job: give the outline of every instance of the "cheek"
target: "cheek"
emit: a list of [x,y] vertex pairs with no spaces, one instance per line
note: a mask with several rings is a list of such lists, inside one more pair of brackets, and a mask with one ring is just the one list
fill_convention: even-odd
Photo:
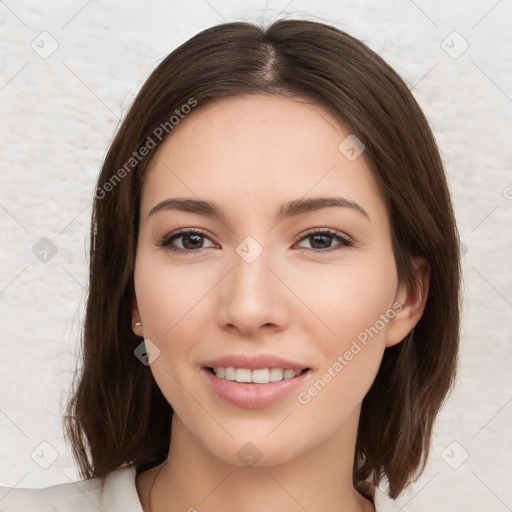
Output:
[[137,301],[144,328],[144,337],[152,341],[159,349],[159,354],[150,367],[157,383],[166,398],[173,407],[178,407],[184,396],[179,382],[184,382],[185,377],[193,382],[194,376],[183,370],[192,368],[197,357],[197,349],[202,338],[198,334],[203,332],[203,328],[212,314],[212,303],[207,293],[214,285],[217,280],[210,270],[208,275],[205,271],[206,265],[194,265],[186,262],[181,265],[167,263],[161,254],[157,256],[151,251],[142,246],[138,251],[134,278]]
[[296,268],[290,271],[288,280],[294,283],[294,291],[307,307],[304,311],[305,315],[296,318],[298,322],[302,322],[302,328],[310,331],[311,339],[323,344],[324,352],[330,354],[334,349],[338,350],[376,324],[379,331],[379,339],[384,337],[386,324],[378,321],[393,305],[397,287],[397,274],[393,256],[390,250],[364,254],[352,253],[343,263],[336,266],[315,264],[306,268]]
[[302,281],[301,295],[308,298],[307,305],[317,318],[309,314],[302,318],[299,329],[310,332],[308,338],[314,340],[322,355],[322,363],[314,382],[298,394],[297,401],[311,413],[311,429],[321,416],[327,424],[335,425],[344,420],[360,403],[369,389],[377,373],[385,348],[386,330],[395,313],[393,307],[397,284],[396,270],[392,253],[382,253],[360,258],[357,263],[341,267],[320,269],[315,275]]
[[[162,281],[151,280],[151,271],[144,270],[139,272],[135,279],[135,287],[139,309],[144,329],[144,337],[146,341],[146,348],[151,354],[151,347],[153,347],[150,370],[158,386],[168,403],[175,409],[178,389],[176,370],[182,367],[186,353],[180,349],[180,344],[176,342],[176,347],[172,346],[174,331],[173,326],[179,317],[175,317],[171,312],[175,311],[179,304],[174,293],[165,293],[165,288]],[[148,345],[148,339],[153,344]]]
[[205,292],[205,288],[210,280],[201,270],[201,266],[187,264],[179,265],[166,263],[163,255],[156,256],[143,248],[138,253],[135,269],[135,289],[138,305],[145,328],[143,333],[148,337],[152,336],[156,339],[167,342],[175,339],[178,332],[185,332],[194,325],[199,311],[201,299]]
[[336,339],[345,345],[347,341],[358,339],[364,343],[365,333],[372,332],[372,339],[384,340],[387,323],[381,323],[381,318],[392,306],[396,292],[396,278],[395,273],[383,265],[376,264],[365,268],[363,272],[352,272],[344,276],[342,281],[335,291],[335,295],[328,310],[336,332]]

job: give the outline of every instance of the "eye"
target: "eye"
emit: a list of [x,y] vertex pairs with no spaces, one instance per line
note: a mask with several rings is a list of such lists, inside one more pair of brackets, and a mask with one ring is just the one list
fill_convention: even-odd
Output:
[[[199,253],[203,248],[204,241],[209,239],[204,232],[198,229],[187,229],[166,235],[157,245],[166,249],[174,253],[187,254]],[[299,241],[309,240],[313,247],[304,249],[320,253],[331,252],[345,247],[349,247],[353,246],[353,242],[346,236],[335,230],[329,229],[317,229],[309,232],[302,236]],[[181,239],[181,247],[176,247],[175,242]],[[331,245],[334,240],[340,242],[333,247]]]
[[[175,232],[165,236],[157,245],[175,253],[188,254],[196,253],[203,249],[204,239],[209,240],[203,231],[196,229],[189,229]],[[182,247],[177,247],[173,245],[175,241],[181,239],[181,243]]]
[[[323,230],[315,229],[300,238],[300,241],[309,240],[312,246],[310,249],[306,248],[307,250],[311,250],[317,252],[331,252],[345,247],[349,247],[353,246],[353,242],[346,236],[336,230],[328,229],[321,229]],[[339,242],[337,246],[332,247],[331,243],[336,240]]]

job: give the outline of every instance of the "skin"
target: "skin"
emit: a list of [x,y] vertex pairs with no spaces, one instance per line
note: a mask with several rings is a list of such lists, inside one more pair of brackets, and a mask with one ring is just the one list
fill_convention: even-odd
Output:
[[[424,262],[418,265],[418,285],[409,290],[399,283],[392,247],[388,212],[363,155],[351,162],[337,148],[350,132],[319,106],[302,100],[262,95],[223,99],[199,108],[179,123],[151,160],[143,187],[135,276],[133,321],[144,324],[133,330],[157,345],[161,353],[150,366],[156,382],[174,410],[168,463],[140,474],[136,482],[141,504],[146,512],[151,484],[151,512],[195,510],[222,511],[372,511],[373,505],[352,488],[352,469],[361,403],[372,383],[386,348],[400,342],[421,318],[428,292],[428,269]],[[299,403],[296,391],[267,408],[242,409],[219,399],[199,376],[204,360],[234,353],[267,353],[305,363],[312,369],[300,391],[307,391],[351,345],[360,333],[371,326],[397,302],[402,307],[351,361],[307,404]],[[369,218],[350,208],[331,207],[276,221],[272,218],[283,201],[324,196],[341,196],[362,206]],[[153,206],[170,197],[193,197],[216,202],[226,211],[226,221],[190,212],[163,210],[148,216]],[[203,229],[207,235],[192,246],[186,236],[174,240],[174,247],[187,248],[195,254],[175,254],[157,244],[163,237],[180,229],[193,227]],[[318,242],[303,233],[312,229],[332,228],[353,241],[353,246],[345,247],[335,237]],[[264,251],[250,264],[235,251],[247,236],[253,237]],[[245,467],[236,453],[249,442],[253,443],[262,455],[255,467]]]

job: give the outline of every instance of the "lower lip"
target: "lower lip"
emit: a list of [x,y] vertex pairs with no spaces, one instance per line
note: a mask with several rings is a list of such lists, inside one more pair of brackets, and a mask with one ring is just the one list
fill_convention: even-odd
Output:
[[281,400],[299,387],[305,380],[310,372],[310,370],[290,379],[285,379],[275,382],[270,382],[266,384],[242,383],[217,377],[204,367],[201,373],[204,374],[207,381],[217,395],[227,402],[238,407],[245,408],[261,408],[269,406]]

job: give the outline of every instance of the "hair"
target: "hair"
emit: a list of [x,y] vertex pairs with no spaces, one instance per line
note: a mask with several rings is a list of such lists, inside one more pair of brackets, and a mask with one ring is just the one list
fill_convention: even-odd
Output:
[[266,28],[247,22],[227,22],[201,31],[169,54],[153,71],[134,100],[106,155],[97,184],[91,227],[89,283],[82,340],[81,371],[77,371],[63,424],[82,478],[101,477],[125,464],[136,463],[138,473],[162,463],[168,455],[173,410],[159,389],[150,370],[133,355],[141,340],[130,328],[140,202],[143,179],[152,156],[182,116],[174,116],[177,121],[169,122],[174,114],[191,111],[185,105],[202,107],[217,99],[254,94],[267,94],[307,100],[323,107],[365,145],[364,157],[385,200],[391,223],[393,249],[399,282],[415,285],[415,259],[424,258],[430,266],[429,294],[424,312],[415,327],[401,343],[386,349],[377,376],[363,400],[356,443],[353,484],[362,494],[372,497],[372,487],[387,479],[388,495],[394,499],[419,476],[426,464],[434,421],[454,381],[457,361],[460,314],[460,269],[459,242],[450,196],[439,151],[426,118],[403,80],[385,61],[361,41],[332,26],[314,21],[279,19]]

